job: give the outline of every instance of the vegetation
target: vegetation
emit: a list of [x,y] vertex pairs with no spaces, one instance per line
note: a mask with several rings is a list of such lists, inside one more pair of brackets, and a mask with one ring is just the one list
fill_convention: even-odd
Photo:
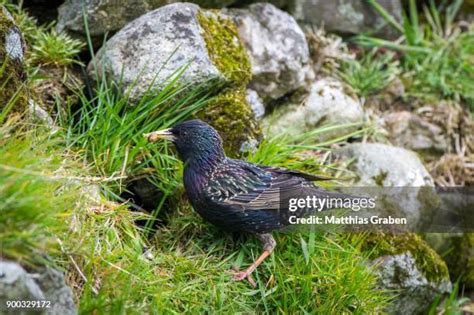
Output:
[[399,73],[398,62],[394,60],[394,54],[390,53],[382,54],[378,54],[377,50],[373,49],[371,52],[362,55],[361,59],[349,59],[343,60],[339,69],[338,70],[338,76],[345,81],[348,85],[352,87],[359,96],[365,97],[376,94],[386,88],[390,83]]
[[85,44],[80,41],[72,39],[67,35],[63,33],[58,33],[53,29],[48,32],[38,32],[33,39],[35,44],[32,46],[32,50],[29,57],[31,64],[53,65],[58,66],[66,66],[75,63],[80,63],[76,57],[77,55],[85,45]]
[[[129,96],[115,93],[120,82],[111,83],[104,77],[90,89],[74,88],[76,104],[67,104],[66,114],[57,116],[56,128],[32,124],[11,111],[20,100],[17,96],[26,87],[17,85],[0,114],[0,257],[19,261],[30,266],[47,263],[66,271],[68,284],[72,287],[81,313],[110,314],[120,313],[133,314],[170,312],[243,313],[381,313],[390,301],[390,293],[378,289],[377,280],[369,263],[375,255],[399,253],[402,245],[412,253],[431,281],[448,275],[443,261],[427,262],[439,257],[415,235],[408,239],[388,238],[381,242],[366,234],[346,235],[335,233],[277,233],[276,238],[278,245],[274,253],[255,273],[257,288],[231,281],[231,269],[248,266],[261,252],[261,245],[251,237],[228,234],[203,221],[191,208],[184,195],[181,176],[183,166],[177,159],[173,148],[165,142],[148,144],[142,134],[197,116],[213,120],[223,132],[229,128],[228,119],[238,115],[247,122],[253,122],[253,116],[246,102],[243,88],[229,89],[215,97],[208,85],[193,87],[178,85],[183,69],[179,69],[159,93],[148,93],[134,106],[129,106]],[[399,62],[394,54],[372,49],[353,61],[342,61],[338,74],[363,97],[373,96],[385,88],[395,76],[402,76],[412,97],[443,96],[472,104],[472,61],[472,29],[460,33],[452,20],[457,7],[457,1],[443,18],[431,7],[425,9],[428,24],[422,26],[412,12],[402,25],[386,16],[394,26],[404,32],[404,43],[395,43],[361,36],[357,42],[372,47],[382,47],[404,52]],[[364,136],[366,129],[318,143],[319,135],[347,126],[323,126],[294,138],[282,135],[262,140],[259,146],[240,157],[256,163],[285,167],[338,178],[343,171],[328,159],[329,146]],[[82,64],[77,57],[84,44],[52,30],[52,25],[40,26],[16,6],[10,6],[31,47],[26,59],[29,81],[38,80],[39,68],[49,66],[64,68]],[[227,73],[228,79],[245,84],[250,79],[248,58],[242,48],[227,46],[230,51],[214,51],[213,56],[219,66],[231,71]],[[129,181],[137,178],[147,178],[162,194],[157,199],[157,206],[150,214],[122,197]],[[200,15],[200,22],[212,31],[217,20],[226,30],[224,38],[207,37],[206,42],[209,46],[230,42],[236,31],[218,17]],[[260,130],[247,131],[248,126],[238,121],[231,126],[237,132],[229,136],[237,140],[228,151],[236,157],[244,135],[259,136]],[[457,291],[444,304],[446,310],[458,310],[461,305]],[[7,70],[4,65],[0,69],[0,78],[4,77]],[[370,1],[383,14],[382,9]]]
[[464,32],[461,25],[454,20],[463,1],[457,0],[444,7],[436,5],[434,1],[429,1],[429,5],[423,7],[423,13],[424,23],[420,21],[420,15],[415,0],[409,0],[409,12],[405,14],[402,25],[378,4],[376,0],[370,0],[369,3],[394,27],[402,34],[401,41],[392,41],[360,35],[355,42],[368,47],[382,47],[402,53],[401,65],[403,73],[402,78],[407,88],[407,95],[426,99],[435,100],[440,97],[453,99],[465,102],[473,111],[474,107],[474,79],[472,75],[474,68],[472,57],[474,53],[474,29],[471,24]]
[[44,253],[51,253],[57,251],[59,247],[56,238],[69,229],[62,221],[71,217],[72,212],[81,201],[81,197],[77,185],[71,181],[76,178],[71,169],[74,165],[65,150],[61,148],[57,139],[50,139],[46,133],[30,130],[18,124],[20,119],[19,115],[13,115],[0,126],[0,201],[0,230],[1,248],[0,257],[13,257],[23,263],[32,264],[45,260]]

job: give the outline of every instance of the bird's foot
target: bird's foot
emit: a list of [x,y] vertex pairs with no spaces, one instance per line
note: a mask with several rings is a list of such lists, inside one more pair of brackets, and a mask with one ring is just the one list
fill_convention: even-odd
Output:
[[247,269],[246,271],[234,271],[233,276],[233,280],[236,281],[241,281],[245,279],[247,279],[252,286],[252,287],[256,288],[257,286],[256,282],[255,281],[251,275],[251,271],[250,273]]

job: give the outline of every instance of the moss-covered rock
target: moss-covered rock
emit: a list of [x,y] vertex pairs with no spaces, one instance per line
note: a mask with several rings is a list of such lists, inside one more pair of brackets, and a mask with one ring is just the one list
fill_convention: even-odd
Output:
[[474,233],[466,233],[461,236],[457,237],[453,237],[451,241],[452,247],[448,254],[447,254],[445,258],[450,269],[450,273],[454,279],[455,278],[461,277],[461,280],[467,289],[474,289]]
[[7,10],[2,6],[0,6],[0,95],[0,111],[8,107],[10,111],[19,112],[23,112],[27,105],[28,98],[27,89],[24,83],[25,75],[23,69],[23,65],[25,45],[22,35],[19,29],[15,24],[13,18]]
[[229,82],[231,86],[246,86],[251,78],[251,67],[249,57],[246,52],[239,37],[236,25],[231,19],[224,17],[214,10],[200,10],[197,15],[200,25],[204,31],[202,35],[205,41],[209,56],[214,64]]
[[138,104],[141,98],[160,91],[170,82],[170,78],[176,78],[177,83],[191,89],[197,86],[210,89],[209,94],[214,97],[199,116],[217,128],[224,139],[229,155],[236,157],[243,142],[259,135],[259,130],[252,111],[246,100],[245,89],[252,77],[250,60],[241,41],[234,20],[214,10],[204,10],[191,3],[175,3],[161,7],[142,16],[127,25],[114,35],[98,52],[87,68],[92,79],[96,80],[105,74],[107,78],[118,83],[119,93],[130,93],[130,105]]
[[474,233],[459,233],[455,234],[437,233],[430,233],[425,236],[426,241],[444,258],[448,267],[451,278],[455,280],[459,279],[466,289],[474,289]]
[[198,114],[198,117],[211,124],[219,132],[223,139],[224,143],[224,148],[228,156],[235,157],[239,155],[240,149],[243,143],[252,139],[260,138],[261,134],[261,130],[255,119],[253,112],[247,103],[246,98],[246,91],[242,88],[230,89],[221,93],[212,99],[205,109]]
[[398,255],[409,251],[416,261],[416,265],[426,278],[428,281],[437,282],[449,280],[449,276],[448,269],[445,262],[441,258],[421,237],[413,233],[397,234],[387,234],[379,232],[381,233],[373,233],[368,236],[362,248],[363,251],[367,251],[373,259],[388,255]]
[[361,250],[367,254],[374,264],[374,271],[379,279],[379,288],[393,293],[394,299],[385,311],[390,314],[424,314],[437,297],[450,292],[452,288],[446,264],[434,250],[419,236],[413,233],[399,234],[388,234],[379,232],[366,235],[365,241],[361,245]]
[[210,102],[207,106],[198,116],[212,125],[217,129],[223,138],[225,151],[228,155],[234,157],[238,156],[243,143],[252,139],[259,138],[261,134],[260,129],[253,112],[247,101],[246,92],[246,87],[252,77],[250,61],[239,37],[235,23],[230,19],[221,15],[216,10],[201,10],[198,14],[198,19],[203,31],[203,35],[209,55],[213,63],[226,79],[226,87],[216,96]]

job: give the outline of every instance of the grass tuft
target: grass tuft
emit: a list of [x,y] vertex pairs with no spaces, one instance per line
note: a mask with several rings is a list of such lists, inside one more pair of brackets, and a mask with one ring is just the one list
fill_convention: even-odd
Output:
[[472,24],[466,27],[454,21],[463,0],[457,0],[446,6],[437,6],[433,0],[423,7],[424,23],[420,21],[418,9],[415,0],[409,0],[409,12],[404,15],[403,23],[400,24],[374,0],[369,2],[383,17],[401,33],[401,40],[393,41],[364,36],[357,37],[355,42],[368,47],[383,47],[402,53],[401,67],[404,73],[403,78],[409,96],[436,101],[439,97],[448,98],[465,102],[473,111],[474,107],[474,63],[472,58],[474,51],[474,28]]
[[362,97],[373,95],[381,91],[390,84],[390,83],[399,73],[398,62],[394,60],[394,54],[390,53],[380,54],[379,55],[375,49],[364,55],[359,59],[352,60],[352,59],[343,60],[340,67],[337,71],[337,75],[350,86],[351,86],[358,95]]

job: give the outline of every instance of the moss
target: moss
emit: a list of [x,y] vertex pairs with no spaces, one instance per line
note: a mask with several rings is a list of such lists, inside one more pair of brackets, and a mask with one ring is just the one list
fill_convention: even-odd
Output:
[[251,66],[249,58],[245,50],[239,37],[237,28],[232,20],[223,16],[212,10],[199,11],[197,16],[200,24],[203,30],[203,37],[206,43],[208,52],[213,63],[229,82],[230,86],[245,86],[251,80]]
[[448,269],[445,262],[441,258],[421,237],[413,233],[397,234],[390,234],[379,232],[369,234],[366,240],[362,246],[361,250],[369,253],[369,257],[372,259],[387,255],[397,255],[409,251],[415,259],[417,267],[424,275],[428,281],[438,283],[449,278]]
[[210,123],[219,132],[223,139],[224,143],[224,148],[229,157],[237,157],[242,143],[252,138],[259,138],[262,133],[256,121],[253,113],[246,101],[245,88],[243,88],[224,91],[210,100],[210,104],[196,116]]
[[374,180],[377,186],[382,187],[384,186],[384,182],[388,175],[388,172],[382,171],[376,176],[372,177]]
[[11,111],[18,112],[23,112],[27,105],[28,98],[27,89],[23,81],[24,77],[22,62],[18,60],[11,59],[5,49],[5,37],[12,29],[16,29],[19,32],[13,21],[6,13],[6,9],[0,6],[0,80],[1,84],[0,89],[0,112],[7,106],[12,106]]
[[251,109],[246,100],[246,93],[245,89],[252,76],[250,60],[239,37],[237,27],[231,19],[223,16],[214,10],[198,11],[198,20],[203,30],[203,35],[209,55],[213,63],[224,76],[227,82],[223,90],[213,98],[204,110],[196,115],[214,126],[223,137],[225,152],[232,157],[238,157],[242,143],[253,138],[259,138],[261,134],[260,128]]
[[454,236],[450,238],[450,248],[445,256],[445,259],[449,267],[449,271],[453,279],[461,278],[461,282],[465,285],[466,289],[474,289],[474,233],[466,233],[459,236]]

